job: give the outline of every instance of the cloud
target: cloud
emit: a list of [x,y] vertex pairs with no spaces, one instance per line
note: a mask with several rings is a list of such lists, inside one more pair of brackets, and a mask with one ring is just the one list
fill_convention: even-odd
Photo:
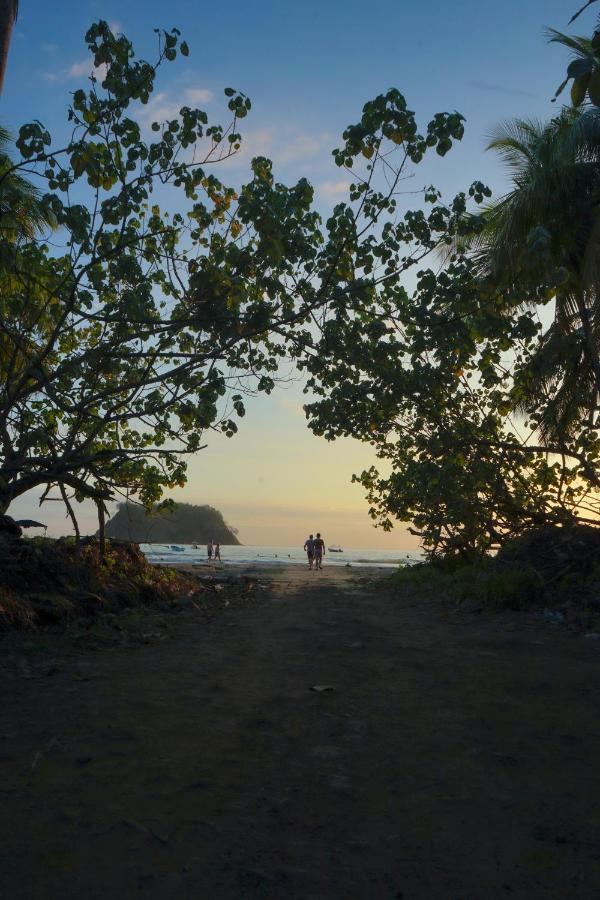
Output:
[[143,125],[150,126],[152,122],[160,122],[177,117],[182,106],[196,107],[200,104],[209,104],[214,98],[214,94],[210,90],[203,88],[188,88],[176,96],[171,91],[162,91],[155,94],[147,104],[136,111],[136,118]]
[[214,95],[210,90],[203,88],[188,88],[184,93],[187,103],[193,105],[201,103],[210,103],[214,99]]
[[55,72],[47,72],[43,74],[45,80],[51,82],[65,82],[77,79],[86,78],[92,75],[101,81],[105,78],[106,72],[106,66],[103,64],[96,68],[91,59],[74,61],[70,66]]
[[277,163],[284,165],[290,163],[313,158],[320,154],[322,150],[329,146],[331,139],[327,133],[301,133],[294,136],[290,139],[284,141],[277,151]]
[[247,131],[242,131],[242,147],[237,158],[245,164],[251,159],[258,156],[265,156],[271,158],[273,154],[275,142],[275,129],[265,128],[263,129],[251,129]]
[[247,167],[251,159],[257,156],[264,156],[271,159],[275,168],[317,160],[324,154],[328,154],[332,139],[330,134],[323,132],[298,131],[292,126],[277,129],[272,127],[245,130],[241,122],[242,143],[240,151],[226,163],[231,167],[242,166]]
[[469,85],[483,91],[504,94],[510,96],[519,96],[532,98],[538,95],[527,90],[507,87],[503,85],[478,81],[470,81]]
[[345,180],[332,181],[328,180],[319,185],[319,191],[329,198],[335,198],[346,195],[348,193],[350,186],[350,182]]
[[65,77],[68,78],[80,78],[78,77],[89,75],[91,71],[94,67],[91,65],[89,60],[76,62],[71,65],[65,72]]

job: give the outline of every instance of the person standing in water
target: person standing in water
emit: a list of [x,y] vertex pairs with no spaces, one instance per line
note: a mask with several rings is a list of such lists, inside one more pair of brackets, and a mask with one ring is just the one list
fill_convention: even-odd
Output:
[[214,559],[216,563],[217,559],[220,563],[221,561],[220,548],[220,544],[221,543],[217,542],[214,546]]
[[308,560],[308,565],[310,570],[314,569],[313,568],[314,548],[314,539],[312,534],[310,534],[308,539],[306,539],[304,546],[304,550],[306,551]]
[[314,557],[315,565],[316,569],[322,569],[322,558],[325,552],[325,545],[324,541],[318,531],[314,540]]
[[208,563],[212,562],[213,550],[213,544],[212,539],[208,541],[207,546],[207,553]]

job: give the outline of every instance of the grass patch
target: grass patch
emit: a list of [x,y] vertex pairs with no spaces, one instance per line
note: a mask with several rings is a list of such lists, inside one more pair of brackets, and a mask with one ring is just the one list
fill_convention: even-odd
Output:
[[518,610],[525,609],[544,600],[544,583],[540,574],[532,567],[512,567],[493,559],[485,559],[472,563],[458,563],[454,560],[425,563],[403,568],[392,576],[392,583],[396,588],[409,587],[423,589],[459,603],[476,602],[496,608]]

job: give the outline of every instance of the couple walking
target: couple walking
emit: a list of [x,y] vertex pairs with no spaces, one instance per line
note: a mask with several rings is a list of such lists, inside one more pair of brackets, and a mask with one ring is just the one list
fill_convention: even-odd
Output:
[[209,564],[214,558],[215,563],[217,560],[221,561],[220,548],[220,543],[218,542],[215,543],[212,539],[207,544],[207,555]]
[[320,533],[317,533],[315,538],[311,533],[309,536],[304,545],[304,549],[307,553],[309,569],[322,569],[322,558],[325,553],[325,544]]

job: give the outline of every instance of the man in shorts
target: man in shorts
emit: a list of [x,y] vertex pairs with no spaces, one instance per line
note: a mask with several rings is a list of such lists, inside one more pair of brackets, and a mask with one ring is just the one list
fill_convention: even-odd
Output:
[[322,569],[322,558],[325,552],[325,545],[324,541],[319,533],[317,533],[313,543],[313,548],[314,560],[316,569]]
[[314,539],[312,534],[310,534],[304,545],[304,549],[307,553],[308,563],[309,569],[312,570],[313,568],[314,550]]

